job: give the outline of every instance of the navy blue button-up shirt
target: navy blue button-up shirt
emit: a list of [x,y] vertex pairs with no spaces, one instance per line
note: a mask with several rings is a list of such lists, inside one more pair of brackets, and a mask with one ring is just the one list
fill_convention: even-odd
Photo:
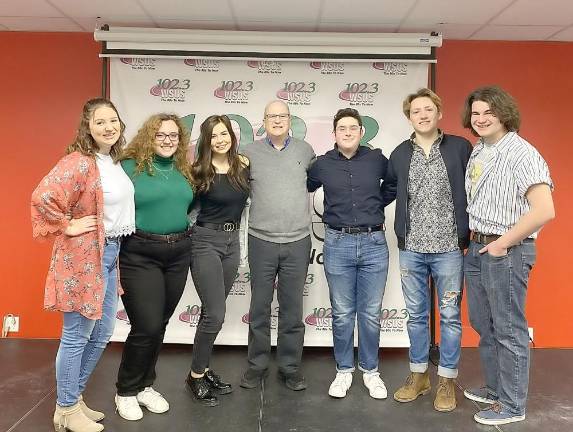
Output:
[[354,156],[349,159],[340,153],[336,148],[319,157],[311,167],[308,173],[307,182],[308,189],[311,193],[323,185],[324,191],[324,207],[323,222],[334,227],[373,227],[384,223],[384,206],[382,182],[386,174],[388,160],[382,153],[380,149],[371,149],[361,145]]

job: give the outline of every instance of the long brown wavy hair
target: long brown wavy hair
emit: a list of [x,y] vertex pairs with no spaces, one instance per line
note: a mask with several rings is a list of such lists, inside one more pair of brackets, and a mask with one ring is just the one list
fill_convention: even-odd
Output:
[[109,153],[115,163],[121,158],[122,150],[124,148],[126,141],[124,136],[124,132],[126,127],[120,116],[118,111],[115,106],[110,100],[103,98],[95,98],[89,100],[84,104],[80,121],[74,141],[66,148],[66,154],[78,151],[84,155],[94,157],[98,151],[99,147],[92,136],[90,130],[90,122],[93,118],[96,110],[102,107],[108,107],[114,110],[120,122],[120,136],[117,142],[111,148]]
[[227,154],[228,161],[230,166],[227,175],[230,183],[235,189],[240,190],[247,191],[249,187],[246,179],[242,172],[246,165],[239,156],[237,139],[228,117],[224,115],[211,115],[201,124],[200,131],[200,136],[197,143],[197,156],[192,166],[192,174],[193,180],[197,193],[206,193],[213,182],[215,175],[215,169],[212,163],[212,150],[211,146],[212,132],[215,126],[222,123],[226,127],[231,139],[231,146]]
[[177,148],[173,156],[174,163],[177,170],[193,185],[192,179],[191,168],[187,155],[189,146],[190,134],[180,118],[177,114],[159,113],[151,116],[146,120],[123,152],[122,159],[134,159],[136,163],[136,172],[140,173],[144,171],[151,175],[155,175],[155,169],[153,166],[153,158],[155,154],[154,148],[155,142],[155,135],[164,121],[174,121],[178,127],[179,133],[179,140]]

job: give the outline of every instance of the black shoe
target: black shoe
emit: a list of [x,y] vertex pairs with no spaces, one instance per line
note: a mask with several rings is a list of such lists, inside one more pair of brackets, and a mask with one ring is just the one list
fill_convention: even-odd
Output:
[[217,406],[219,403],[216,396],[212,393],[211,388],[208,382],[204,376],[200,378],[193,378],[190,373],[186,380],[186,386],[188,390],[193,394],[194,400],[198,402],[207,406]]
[[300,372],[288,373],[289,374],[279,371],[279,378],[283,380],[287,388],[294,391],[298,391],[305,390],[307,386],[304,376]]
[[267,374],[267,370],[257,370],[250,368],[248,368],[241,378],[240,387],[247,389],[252,389],[257,387],[260,385],[261,381]]
[[231,393],[233,390],[231,384],[226,382],[222,381],[220,376],[216,374],[210,369],[205,372],[204,378],[208,383],[212,390],[214,390],[222,395]]

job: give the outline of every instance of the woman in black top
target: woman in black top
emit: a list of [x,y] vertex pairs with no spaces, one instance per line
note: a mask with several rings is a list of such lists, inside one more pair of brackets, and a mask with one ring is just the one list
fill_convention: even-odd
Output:
[[212,115],[202,123],[198,146],[198,155],[192,167],[192,173],[198,201],[201,205],[196,223],[192,230],[192,250],[191,271],[194,284],[202,304],[201,314],[194,341],[191,369],[186,380],[187,385],[196,400],[208,406],[218,406],[217,394],[226,394],[232,391],[231,385],[225,382],[209,368],[209,362],[214,342],[223,324],[226,308],[225,302],[233,284],[239,264],[239,226],[241,215],[248,197],[249,162],[247,158],[238,154],[238,143],[227,116]]

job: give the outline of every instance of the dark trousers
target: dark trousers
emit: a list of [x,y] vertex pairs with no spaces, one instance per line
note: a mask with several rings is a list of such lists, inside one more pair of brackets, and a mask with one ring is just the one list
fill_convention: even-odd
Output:
[[249,261],[251,276],[251,286],[250,319],[248,339],[248,357],[249,367],[258,371],[265,370],[269,365],[271,345],[270,335],[271,319],[271,306],[277,277],[277,297],[279,304],[278,323],[277,358],[279,370],[286,374],[296,372],[300,365],[304,340],[305,326],[303,320],[303,291],[309,263],[311,244],[310,236],[294,242],[286,243],[276,243],[265,241],[249,235]]
[[230,232],[218,231],[195,225],[192,232],[191,272],[194,284],[201,301],[201,313],[194,340],[191,370],[199,375],[208,368],[214,342],[222,327],[226,311],[226,299],[233,285],[239,264],[239,231]]
[[145,388],[152,385],[156,377],[155,367],[162,344],[166,327],[183,293],[189,269],[191,242],[190,237],[171,243],[140,238],[135,233],[122,242],[119,258],[121,283],[124,290],[122,300],[132,328],[125,342],[116,385],[118,396],[133,396]]

